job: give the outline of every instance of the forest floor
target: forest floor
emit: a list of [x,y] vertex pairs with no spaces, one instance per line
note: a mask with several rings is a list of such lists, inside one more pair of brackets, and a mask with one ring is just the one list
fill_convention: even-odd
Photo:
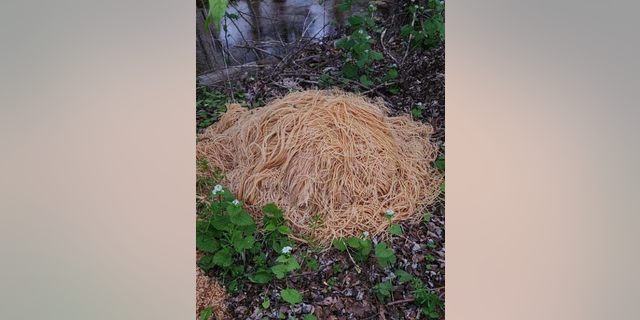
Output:
[[[403,234],[389,241],[398,259],[393,268],[383,269],[372,258],[357,268],[347,254],[334,249],[320,251],[301,244],[295,250],[305,252],[304,259],[316,259],[318,263],[317,271],[305,265],[306,261],[300,261],[302,269],[297,273],[264,285],[248,282],[237,292],[230,292],[230,310],[232,319],[302,319],[305,314],[313,313],[320,319],[428,319],[414,303],[415,295],[411,283],[400,283],[395,271],[402,270],[423,281],[429,292],[440,299],[442,308],[434,306],[431,318],[444,319],[445,285],[445,216],[444,193],[424,212],[425,218],[418,223],[402,224]],[[383,100],[393,114],[410,114],[416,120],[431,124],[435,130],[431,141],[440,146],[444,146],[445,132],[445,44],[427,51],[407,50],[407,41],[397,33],[377,43],[375,49],[384,53],[384,58],[372,64],[372,74],[384,75],[392,64],[398,69],[398,76],[393,83],[399,90],[394,94],[388,91],[389,83],[367,87],[355,81],[347,81],[331,76],[332,72],[341,70],[343,53],[335,47],[336,36],[303,47],[286,61],[274,64],[254,72],[246,72],[233,81],[205,89],[198,87],[196,91],[198,100],[211,99],[211,92],[221,93],[231,101],[241,102],[250,108],[257,108],[292,91],[338,88],[345,91],[359,92],[371,98]],[[278,299],[279,291],[288,287],[295,287],[304,297],[303,303],[293,307]],[[201,130],[204,122],[217,117],[218,107],[204,103],[197,107],[197,130]],[[374,285],[389,280],[395,286],[392,296],[381,302],[375,294]],[[419,113],[411,114],[418,103],[425,105]],[[266,297],[271,302],[267,309],[262,305]],[[442,147],[439,152],[444,155]]]

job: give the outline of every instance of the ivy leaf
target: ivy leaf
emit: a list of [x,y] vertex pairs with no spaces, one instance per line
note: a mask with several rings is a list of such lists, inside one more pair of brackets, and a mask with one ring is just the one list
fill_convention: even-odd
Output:
[[360,82],[365,86],[371,86],[375,84],[371,81],[371,79],[370,81],[366,75],[362,75],[360,78]]
[[393,224],[389,227],[389,233],[393,234],[394,235],[401,235],[402,233],[402,229],[399,224],[395,223],[391,223]]
[[[223,17],[228,5],[228,0],[209,0],[209,15],[212,19],[216,26],[219,28],[222,17]],[[208,24],[205,25],[208,26]]]
[[287,302],[291,304],[292,305],[302,302],[302,297],[298,291],[294,289],[285,289],[280,292],[281,297]]

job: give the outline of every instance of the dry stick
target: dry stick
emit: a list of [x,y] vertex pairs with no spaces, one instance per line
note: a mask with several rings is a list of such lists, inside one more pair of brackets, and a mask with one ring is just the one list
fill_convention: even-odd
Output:
[[[248,44],[248,42],[244,36],[242,32],[233,19],[229,19],[238,31],[241,37],[246,44]],[[257,59],[260,60],[264,58],[258,53],[255,48],[251,48],[251,49],[254,53],[255,54]]]
[[381,36],[380,41],[384,52],[393,59],[396,64],[400,64],[399,63],[395,57],[387,50],[384,44],[384,37],[386,33],[387,29],[385,28],[381,34]]
[[247,45],[236,45],[233,47],[248,49],[256,50],[261,52],[272,56],[281,60],[284,58],[278,55],[267,51],[263,49],[258,48],[254,46],[248,45],[248,42]]
[[[401,63],[402,66],[407,56],[411,45],[411,41],[413,38],[413,34],[411,34],[409,38],[406,51]],[[414,27],[416,16],[415,11],[412,18],[412,22],[411,24],[412,28]]]
[[405,303],[412,302],[416,299],[414,297],[406,299],[400,300],[399,300],[391,302],[388,303],[387,306],[391,306]]

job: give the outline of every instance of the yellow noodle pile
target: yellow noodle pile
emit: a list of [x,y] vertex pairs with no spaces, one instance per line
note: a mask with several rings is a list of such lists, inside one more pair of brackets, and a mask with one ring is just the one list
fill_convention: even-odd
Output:
[[[359,236],[364,230],[376,236],[390,226],[384,215],[387,210],[395,211],[394,221],[419,218],[423,207],[436,199],[443,178],[431,165],[437,156],[436,149],[428,140],[433,131],[430,126],[414,121],[408,117],[387,117],[381,102],[372,102],[358,95],[335,91],[305,91],[290,94],[263,107],[250,111],[236,104],[230,106],[219,122],[208,128],[199,138],[196,150],[198,160],[206,159],[211,166],[219,168],[226,176],[222,183],[245,204],[250,214],[260,223],[263,215],[261,208],[271,201],[286,210],[285,215],[294,234],[297,238],[310,237],[325,245],[337,237]],[[321,217],[323,226],[313,229],[312,218],[315,214]]]

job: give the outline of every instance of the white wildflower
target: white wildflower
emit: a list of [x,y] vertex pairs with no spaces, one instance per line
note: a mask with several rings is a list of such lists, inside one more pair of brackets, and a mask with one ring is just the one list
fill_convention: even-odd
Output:
[[223,191],[223,187],[220,185],[216,185],[213,190],[212,192],[212,196],[213,194],[214,196]]
[[371,36],[368,35],[366,38],[367,40],[371,39]]
[[387,216],[392,216],[396,213],[392,210],[387,210],[386,213]]
[[282,253],[285,254],[289,253],[292,249],[292,247],[288,246],[282,248]]
[[369,232],[365,231],[364,233],[363,231],[363,235],[366,237],[367,237],[371,234]]
[[360,34],[364,33],[363,32],[363,30],[361,29],[357,32]]
[[240,200],[239,202],[236,198],[233,202],[232,200],[232,204],[237,206],[238,205],[240,204]]

